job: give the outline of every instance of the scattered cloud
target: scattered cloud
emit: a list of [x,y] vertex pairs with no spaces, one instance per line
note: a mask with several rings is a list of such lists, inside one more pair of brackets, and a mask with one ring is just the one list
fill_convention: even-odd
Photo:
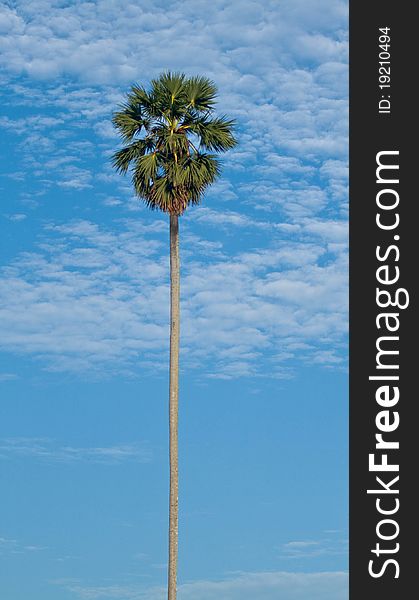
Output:
[[[223,176],[209,192],[204,206],[186,216],[183,234],[183,350],[188,368],[204,368],[208,377],[229,378],[267,373],[277,377],[291,377],[296,361],[344,369],[347,316],[347,41],[347,1],[325,0],[312,6],[300,0],[257,4],[251,0],[214,0],[202,16],[202,2],[126,3],[122,12],[116,2],[60,3],[35,1],[1,7],[0,30],[9,33],[0,40],[0,67],[8,84],[2,91],[6,112],[0,124],[15,153],[12,171],[27,176],[23,195],[35,211],[37,194],[53,193],[60,198],[84,198],[88,206],[138,217],[136,230],[128,219],[111,229],[86,218],[76,223],[51,225],[39,247],[19,256],[4,269],[1,296],[3,348],[17,353],[34,355],[51,370],[132,375],[138,371],[165,369],[167,355],[168,283],[166,244],[142,217],[143,206],[133,195],[129,181],[112,172],[109,157],[117,145],[110,118],[128,85],[136,80],[145,82],[165,68],[205,74],[217,80],[220,106],[237,120],[239,145],[225,157]],[[18,117],[12,111],[16,106],[23,107]]]
[[[197,70],[208,69],[220,51],[226,53],[232,66],[240,67],[244,58],[243,50],[251,45],[255,52],[247,57],[248,65],[263,72],[271,66],[262,60],[285,54],[284,60],[297,65],[309,60],[313,63],[346,59],[347,3],[340,0],[322,2],[322,7],[306,5],[304,10],[295,8],[290,1],[279,4],[273,1],[266,2],[262,7],[251,0],[232,1],[216,0],[210,5],[205,4],[205,22],[202,18],[202,2],[146,3],[127,2],[121,12],[117,3],[100,0],[95,3],[73,3],[65,5],[50,2],[17,2],[13,8],[3,4],[0,16],[0,32],[9,33],[1,42],[2,57],[1,65],[11,73],[24,73],[38,79],[45,80],[67,74],[85,80],[99,83],[133,80],[141,72],[159,69],[168,63],[178,68],[186,64]],[[143,53],[144,46],[155,46],[156,52]],[[191,54],[189,50],[191,46],[207,50]],[[254,85],[252,78],[248,76],[247,85]]]
[[[280,558],[285,559],[297,560],[306,559],[313,559],[325,556],[347,555],[348,549],[348,540],[340,537],[328,535],[327,537],[317,540],[300,540],[287,542],[280,547]],[[331,532],[324,532],[331,534],[340,532],[329,531]]]
[[[104,228],[87,220],[46,226],[45,235],[36,252],[24,253],[3,270],[3,278],[0,284],[2,347],[15,352],[34,355],[52,370],[95,371],[109,370],[129,374],[137,371],[138,361],[146,368],[165,369],[168,340],[168,261],[161,233],[167,234],[164,219],[157,219],[152,225],[141,219],[127,219],[115,229]],[[288,368],[294,360],[304,360],[326,365],[337,365],[343,361],[341,352],[346,332],[346,247],[344,243],[333,246],[328,241],[344,240],[344,227],[318,220],[300,225],[303,240],[293,241],[274,237],[270,248],[226,254],[220,242],[211,242],[185,230],[183,280],[182,286],[183,350],[188,368],[204,367],[208,376],[228,378],[263,373],[263,361],[272,375],[289,376]],[[231,226],[261,228],[274,226],[249,220],[233,213],[226,213]],[[215,214],[202,208],[193,219],[217,225]]]
[[9,438],[0,440],[0,458],[6,459],[15,458],[31,458],[51,462],[57,462],[67,464],[83,462],[89,463],[113,465],[128,461],[144,463],[150,462],[151,458],[151,452],[145,445],[137,443],[98,447],[87,447],[59,446],[52,440],[44,438],[32,438],[19,437],[15,438]]
[[20,555],[42,551],[47,549],[47,547],[38,545],[28,544],[23,543],[15,539],[12,539],[0,536],[0,556],[9,555]]
[[16,213],[9,215],[5,215],[10,221],[15,222],[19,222],[25,220],[27,217],[27,215],[22,213]]
[[[3,6],[0,10],[8,35],[0,39],[0,67],[10,81],[4,104],[12,92],[14,106],[17,99],[46,112],[19,118],[1,117],[0,127],[23,137],[24,169],[37,169],[37,177],[47,177],[47,183],[75,190],[89,189],[94,176],[84,165],[73,165],[80,157],[84,160],[92,148],[79,146],[78,157],[74,156],[75,135],[85,134],[84,145],[100,144],[104,154],[115,146],[116,140],[110,121],[111,114],[122,98],[122,91],[135,80],[146,81],[165,68],[206,74],[216,80],[220,90],[220,105],[238,120],[239,146],[229,154],[226,164],[228,175],[241,174],[258,190],[265,182],[271,188],[267,204],[285,209],[287,216],[308,215],[311,209],[322,210],[331,199],[345,202],[347,191],[336,173],[347,161],[347,63],[348,57],[347,2],[334,0],[296,10],[293,3],[269,1],[260,6],[249,0],[218,0],[205,8],[206,19],[202,20],[202,4],[191,1],[154,4],[125,3],[123,11],[113,2],[58,4],[47,0],[36,10],[36,3],[17,2],[14,7]],[[238,200],[235,182],[227,178],[212,189],[208,196],[222,202]],[[73,176],[54,167],[46,168],[43,156],[70,157]],[[327,194],[313,183],[320,172]],[[189,47],[199,49],[191,55]]]
[[[347,573],[341,572],[300,573],[280,572],[243,573],[235,574],[223,580],[215,581],[198,581],[181,584],[178,590],[179,600],[215,600],[219,598],[226,600],[252,600],[256,598],[260,600],[307,600],[347,600],[348,593]],[[167,592],[162,588],[152,588],[146,589],[133,585],[88,586],[81,584],[68,584],[67,588],[74,596],[84,600],[106,599],[111,600],[163,600]]]
[[319,542],[311,541],[292,541],[285,544],[284,543],[284,547],[289,548],[295,548],[299,549],[304,548],[315,546],[316,546],[320,543]]
[[0,382],[12,381],[18,379],[18,376],[14,373],[9,373],[3,372],[5,373],[0,373]]

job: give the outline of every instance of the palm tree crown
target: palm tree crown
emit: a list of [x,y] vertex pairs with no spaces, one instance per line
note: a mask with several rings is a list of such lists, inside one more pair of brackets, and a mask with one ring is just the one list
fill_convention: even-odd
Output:
[[181,73],[166,72],[151,81],[150,91],[139,85],[133,85],[124,103],[113,117],[113,123],[126,145],[113,155],[113,166],[121,173],[131,172],[135,192],[152,209],[159,209],[170,214],[181,215],[190,204],[199,204],[206,188],[215,181],[220,172],[220,164],[214,152],[223,152],[235,146],[236,142],[233,133],[234,121],[213,114],[217,89],[212,81],[203,76],[187,77]]

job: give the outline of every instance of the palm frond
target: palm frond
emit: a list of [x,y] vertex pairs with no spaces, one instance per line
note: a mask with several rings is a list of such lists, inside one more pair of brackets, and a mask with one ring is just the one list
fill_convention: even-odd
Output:
[[137,106],[141,106],[142,113],[150,119],[154,118],[159,116],[159,110],[156,104],[156,100],[151,92],[150,93],[145,90],[145,88],[139,85],[133,85],[130,92],[127,96],[127,101],[130,105]]
[[152,92],[154,96],[163,98],[168,94],[169,101],[173,103],[174,99],[185,98],[185,77],[184,73],[167,71],[162,74],[158,78],[151,81]]
[[148,151],[153,147],[150,141],[151,140],[144,139],[138,140],[114,153],[112,157],[112,165],[119,173],[126,173],[132,162],[143,156]]
[[205,188],[212,183],[220,173],[220,164],[215,155],[197,153],[183,160],[180,166],[181,170],[180,182],[192,188],[196,191]]
[[235,124],[235,120],[229,120],[224,116],[213,118],[201,117],[190,122],[189,127],[190,131],[196,134],[198,137],[202,146],[206,149],[219,152],[223,152],[234,147],[237,143],[235,138],[232,133],[232,130]]
[[141,133],[143,129],[147,131],[150,125],[150,121],[144,114],[140,105],[129,102],[121,105],[121,110],[114,113],[112,120],[113,124],[125,142],[131,142],[137,134]]
[[215,104],[215,100],[217,93],[217,89],[214,82],[203,76],[196,76],[190,78],[185,85],[186,98],[189,105],[191,107],[199,113],[212,110]]

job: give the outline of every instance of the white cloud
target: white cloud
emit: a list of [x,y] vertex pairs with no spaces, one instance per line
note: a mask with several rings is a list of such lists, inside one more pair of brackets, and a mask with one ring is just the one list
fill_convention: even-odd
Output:
[[[179,600],[217,600],[221,598],[225,600],[279,600],[308,600],[347,600],[348,596],[347,573],[341,572],[302,573],[279,572],[263,572],[259,573],[240,573],[220,581],[198,581],[181,584],[178,590]],[[111,600],[163,600],[168,592],[162,588],[152,588],[145,590],[133,585],[87,586],[80,584],[66,586],[77,596],[84,600],[106,599]]]
[[319,542],[313,541],[292,541],[285,544],[284,543],[284,547],[291,548],[304,548],[318,545]]
[[0,536],[0,556],[11,555],[23,555],[29,552],[30,553],[42,551],[47,549],[48,547],[31,544],[27,544],[17,541],[19,540],[4,537]]
[[59,446],[52,440],[44,438],[31,438],[19,437],[17,438],[0,439],[0,458],[31,458],[39,460],[44,460],[48,462],[57,462],[67,464],[71,464],[77,462],[82,462],[112,465],[127,461],[131,461],[143,463],[150,462],[151,458],[151,451],[142,444],[136,443],[97,447],[87,447]]
[[26,219],[27,217],[27,215],[23,213],[13,213],[15,214],[7,215],[7,217],[8,219],[13,222],[20,222]]
[[79,190],[93,187],[91,183],[92,174],[89,170],[80,168],[74,165],[64,166],[64,167],[60,169],[62,178],[57,181],[58,185],[65,188],[71,188],[77,190]]
[[307,219],[302,222],[302,229],[306,232],[319,235],[323,239],[332,242],[339,242],[348,243],[348,224],[343,221],[312,219]]
[[326,556],[336,556],[338,555],[347,556],[348,550],[348,544],[347,539],[342,539],[335,536],[329,537],[318,540],[299,540],[287,542],[281,546],[280,553],[281,559],[288,559],[294,561],[298,561],[302,559],[315,559]]
[[195,222],[209,224],[217,226],[230,228],[233,227],[255,227],[265,229],[269,229],[273,227],[271,223],[254,220],[245,214],[226,210],[222,211],[218,211],[205,207],[200,208],[189,215],[186,215],[185,218]]
[[17,15],[15,11],[4,5],[1,7],[0,18],[0,34],[21,34],[24,29],[24,23],[22,18]]
[[12,381],[17,379],[18,377],[16,374],[12,373],[2,372],[4,373],[0,373],[0,382]]

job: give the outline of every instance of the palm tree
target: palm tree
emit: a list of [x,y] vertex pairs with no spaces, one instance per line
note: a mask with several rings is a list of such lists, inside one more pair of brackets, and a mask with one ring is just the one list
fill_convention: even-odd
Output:
[[169,455],[170,469],[169,526],[168,600],[176,600],[178,547],[178,384],[179,362],[180,302],[179,218],[189,205],[199,204],[207,187],[214,182],[220,173],[220,164],[214,152],[224,152],[237,145],[233,133],[234,121],[222,116],[214,116],[214,110],[217,88],[211,80],[203,76],[187,77],[181,73],[165,72],[152,81],[149,91],[139,85],[133,85],[120,109],[113,115],[113,122],[125,145],[113,155],[113,165],[117,171],[124,174],[130,171],[135,192],[151,210],[157,209],[169,214],[170,224],[170,342],[169,397]]

